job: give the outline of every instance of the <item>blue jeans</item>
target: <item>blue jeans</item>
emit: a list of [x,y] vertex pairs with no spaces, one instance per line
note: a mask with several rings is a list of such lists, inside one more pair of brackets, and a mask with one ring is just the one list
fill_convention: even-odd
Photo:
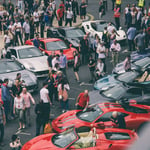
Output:
[[64,101],[62,100],[60,101],[62,109],[63,110],[68,110],[69,108],[69,104],[68,100]]

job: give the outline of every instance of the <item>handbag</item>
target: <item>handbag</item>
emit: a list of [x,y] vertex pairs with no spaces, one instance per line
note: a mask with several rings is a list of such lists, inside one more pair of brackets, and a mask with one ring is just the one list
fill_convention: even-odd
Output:
[[53,131],[50,123],[47,123],[44,128],[44,134],[51,133],[53,133]]

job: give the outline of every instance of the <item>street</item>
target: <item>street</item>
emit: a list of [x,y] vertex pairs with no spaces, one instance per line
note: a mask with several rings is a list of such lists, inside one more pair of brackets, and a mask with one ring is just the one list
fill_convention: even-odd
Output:
[[[80,84],[76,82],[75,77],[72,66],[69,66],[68,70],[67,68],[67,76],[69,80],[70,87],[69,96],[69,109],[75,109],[75,101],[78,94],[82,92],[86,89],[90,90],[89,91],[93,90],[93,84],[89,84],[90,77],[90,73],[87,65],[84,65],[80,67],[79,72],[79,76],[82,83],[80,86]],[[31,116],[32,116],[31,123],[32,121],[31,127],[27,127],[21,131],[18,132],[17,130],[19,126],[19,123],[17,119],[15,120],[9,121],[11,122],[6,123],[5,130],[4,143],[7,144],[3,147],[1,148],[0,146],[0,150],[8,150],[9,148],[9,144],[11,141],[11,136],[16,133],[20,138],[22,143],[23,144],[35,137],[35,116],[36,118],[34,111],[35,106],[32,105]],[[98,19],[98,6],[99,8],[98,2],[100,1],[96,0],[88,0],[88,7],[87,12],[92,15],[93,15],[95,20]],[[60,104],[58,101],[54,101],[54,105],[55,106],[51,107],[51,120],[56,117],[62,113],[61,111]],[[114,22],[112,7],[112,4],[110,0],[108,0],[108,10],[106,13],[106,15],[101,19]],[[124,11],[123,13],[125,6],[129,3],[137,3],[137,1],[135,0],[126,0],[122,0],[122,5],[121,24],[122,28],[126,31],[126,29],[124,23]],[[124,60],[124,59],[128,52],[127,51],[128,48],[127,43],[122,43],[121,47],[120,58],[119,56],[120,61]],[[107,70],[107,74],[110,74],[112,70],[111,56],[108,57],[106,61]],[[33,96],[37,104],[39,100],[39,91],[31,94],[33,95]],[[39,81],[39,89],[40,91],[40,89],[45,78],[40,78]],[[56,0],[58,5],[59,1],[59,0]],[[16,0],[11,0],[15,3]]]

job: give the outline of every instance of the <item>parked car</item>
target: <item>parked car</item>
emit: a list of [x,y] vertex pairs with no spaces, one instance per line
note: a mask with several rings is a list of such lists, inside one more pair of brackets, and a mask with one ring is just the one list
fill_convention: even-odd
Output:
[[29,91],[32,92],[38,89],[38,84],[37,77],[34,75],[35,74],[25,69],[25,67],[17,61],[16,60],[4,59],[0,59],[0,78],[2,81],[6,78],[10,79],[9,80],[9,84],[7,85],[11,87],[14,82],[14,81],[16,78],[17,73],[21,73],[21,77],[23,81],[24,80],[25,83],[24,83]]
[[[65,56],[66,54],[67,59],[69,62],[74,60],[73,53],[73,51],[78,51],[75,48],[71,47],[71,45],[66,44],[63,40],[56,38],[41,38],[39,39],[40,41],[40,45],[39,49],[47,55],[51,55],[52,51],[55,51],[55,54],[60,54],[60,50],[63,50],[64,54]],[[29,40],[27,40],[25,44],[29,45],[33,45],[33,39]]]
[[59,28],[52,28],[50,29],[51,33],[51,36],[56,37],[63,39],[66,43],[71,44],[72,44],[72,46],[78,50],[79,46],[80,40],[83,39],[83,38],[85,34],[82,29],[75,27],[61,27]]
[[150,72],[148,71],[141,72],[135,71],[128,71],[130,72],[126,72],[122,74],[112,74],[102,78],[96,81],[94,85],[94,89],[99,90],[106,90],[115,86],[119,84],[126,83],[128,85],[136,86],[145,88],[150,89],[149,87],[150,83]]
[[[95,37],[97,34],[101,40],[102,39],[102,35],[103,35],[104,28],[108,26],[109,22],[108,22],[104,20],[95,20],[93,21],[87,21],[82,23],[82,27],[86,33],[90,33],[91,36]],[[125,31],[120,28],[118,31],[113,23],[111,23],[111,24],[118,34],[116,37],[117,42],[118,41],[122,41],[126,40],[127,37],[126,36]]]
[[89,93],[90,98],[90,102],[91,104],[99,102],[107,102],[105,101],[113,102],[117,102],[122,103],[127,101],[128,102],[133,99],[137,101],[137,103],[141,104],[150,105],[150,97],[149,90],[148,90],[145,88],[138,86],[140,87],[135,86],[131,86],[124,84],[119,84],[107,90],[105,90],[105,89],[101,91],[97,90],[91,91]]
[[92,129],[88,127],[81,127],[79,128],[71,128],[61,133],[56,133],[41,135],[29,141],[23,146],[22,150],[67,150],[65,149],[72,150],[76,150],[74,149],[83,150],[124,150],[132,143],[137,139],[137,134],[134,132],[130,130],[120,129],[114,129],[108,128],[103,130],[94,128]]
[[142,59],[146,57],[150,57],[150,48],[146,48],[143,52],[133,51],[130,56],[131,56],[131,61],[134,62],[138,60]]
[[112,127],[113,125],[111,118],[112,112],[117,111],[120,116],[121,114],[124,118],[126,123],[126,128],[128,129],[132,129],[139,130],[141,126],[150,120],[150,106],[135,104],[131,104],[126,106],[128,107],[124,107],[124,105],[120,105],[120,104],[106,102],[102,103],[98,103],[97,101],[97,104],[94,104],[88,107],[86,111],[78,110],[72,110],[65,113],[59,116],[55,119],[52,122],[52,126],[54,130],[58,132],[62,132],[73,126],[77,128],[82,127],[80,126],[85,126],[89,127],[93,126],[99,128],[101,127],[103,121],[104,125],[104,127]]
[[[150,68],[150,57],[145,57],[145,58],[138,60],[132,63],[131,64],[131,69],[133,70],[144,71],[149,68]],[[119,62],[113,70],[112,73],[121,74],[125,72],[123,64],[125,62],[121,62],[120,64]]]
[[9,50],[11,54],[11,58],[16,60],[18,61],[25,66],[25,68],[29,70],[30,71],[31,71],[38,77],[43,77],[48,75],[49,70],[47,62],[47,56],[46,56],[37,48],[33,46],[24,45],[24,46],[9,47],[8,50]]

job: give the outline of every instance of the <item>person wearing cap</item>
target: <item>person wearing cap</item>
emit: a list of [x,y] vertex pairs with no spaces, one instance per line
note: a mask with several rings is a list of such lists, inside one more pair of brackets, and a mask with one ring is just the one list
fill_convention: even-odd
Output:
[[3,101],[0,101],[0,146],[4,146],[3,140],[4,136],[4,127],[6,123],[6,120],[5,113],[3,105]]
[[39,48],[40,45],[39,36],[37,33],[36,36],[33,41],[33,45],[38,48]]
[[88,90],[86,90],[82,93],[80,93],[76,100],[76,104],[75,105],[77,106],[77,110],[83,110],[83,111],[87,109],[89,103],[89,99]]
[[126,125],[124,117],[123,118],[122,114],[118,114],[118,113],[119,112],[115,111],[111,113],[113,114],[112,115],[110,119],[115,125],[115,127],[123,129],[126,129]]
[[118,44],[116,40],[114,40],[110,48],[110,50],[112,53],[112,58],[113,66],[114,68],[119,61],[119,53],[121,49],[121,47],[119,43]]

